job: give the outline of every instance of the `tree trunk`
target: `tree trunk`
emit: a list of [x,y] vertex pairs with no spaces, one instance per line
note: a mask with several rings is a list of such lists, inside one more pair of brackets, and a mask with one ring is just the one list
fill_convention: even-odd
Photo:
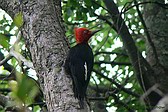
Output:
[[65,38],[65,31],[63,26],[61,10],[61,0],[21,0],[20,6],[18,1],[12,1],[0,0],[0,7],[6,11],[12,17],[20,11],[23,11],[24,20],[24,24],[22,29],[24,40],[25,38],[26,46],[31,54],[31,58],[42,88],[46,101],[47,107],[49,112],[86,112],[90,110],[86,103],[84,110],[79,108],[78,100],[75,99],[72,89],[72,83],[71,78],[66,75],[63,68],[64,61],[68,50],[68,44]]
[[[154,82],[160,86],[156,89],[162,90],[161,91],[163,95],[160,94],[156,92],[158,94],[157,97],[162,97],[168,93],[168,82],[167,84],[168,76],[168,43],[167,45],[168,39],[168,9],[165,9],[162,4],[166,1],[162,0],[157,0],[157,2],[159,3],[149,3],[144,5],[144,17],[148,32],[149,32],[152,42],[147,41],[146,46],[147,51],[146,52],[148,61],[152,67],[155,73],[156,74],[152,76],[155,77],[156,82]],[[150,98],[150,103],[154,106],[158,103],[159,99],[156,98],[156,96]],[[155,2],[156,0],[151,0],[151,2]],[[154,44],[154,46],[151,46],[151,44]],[[157,99],[158,100],[153,100],[153,99]],[[159,4],[160,3],[160,6]]]

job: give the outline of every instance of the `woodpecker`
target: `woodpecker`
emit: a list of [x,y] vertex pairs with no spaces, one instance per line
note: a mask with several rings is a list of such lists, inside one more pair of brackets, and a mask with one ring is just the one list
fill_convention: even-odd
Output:
[[76,28],[74,29],[76,41],[77,44],[69,50],[66,61],[64,66],[67,73],[70,74],[71,77],[73,82],[73,87],[74,97],[78,99],[79,101],[80,108],[84,108],[84,99],[86,96],[86,92],[89,81],[90,80],[91,72],[93,68],[94,59],[92,50],[90,46],[88,45],[88,41],[95,33],[99,31],[100,30],[91,31],[86,28]]

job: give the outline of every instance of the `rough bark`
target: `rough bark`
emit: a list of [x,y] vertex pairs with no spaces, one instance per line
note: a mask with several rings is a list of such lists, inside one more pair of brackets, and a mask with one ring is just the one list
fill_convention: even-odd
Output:
[[68,49],[68,45],[65,39],[65,32],[62,21],[61,16],[61,0],[23,0],[19,6],[19,1],[0,0],[0,7],[3,9],[13,18],[16,13],[20,11],[23,11],[24,20],[24,24],[22,29],[23,35],[25,39],[26,45],[29,50],[31,54],[32,61],[40,81],[41,86],[46,100],[47,106],[49,112],[81,112],[85,111],[85,112],[89,111],[89,107],[85,104],[85,109],[80,110],[79,107],[78,101],[74,98],[72,90],[72,86],[71,79],[65,73],[63,67],[64,62]]
[[[168,92],[168,82],[167,84],[168,76],[168,43],[167,45],[168,39],[168,15],[168,9],[164,8],[161,4],[164,4],[164,0],[151,0],[151,2],[156,2],[161,3],[160,5],[155,3],[151,3],[147,4],[144,5],[144,17],[148,32],[149,32],[150,36],[151,39],[154,45],[154,47],[152,47],[150,42],[148,41],[147,40],[146,46],[147,52],[146,50],[147,55],[147,59],[150,64],[155,72],[155,75],[152,77],[155,77],[156,81],[155,83],[159,84],[159,88],[163,94],[167,94]],[[157,100],[151,102],[154,106],[159,100],[158,98]],[[151,100],[154,99],[156,99],[156,95],[155,97],[152,97]],[[156,54],[154,50],[154,49],[156,49]],[[157,97],[159,97],[158,94]],[[157,59],[156,57],[157,54]]]

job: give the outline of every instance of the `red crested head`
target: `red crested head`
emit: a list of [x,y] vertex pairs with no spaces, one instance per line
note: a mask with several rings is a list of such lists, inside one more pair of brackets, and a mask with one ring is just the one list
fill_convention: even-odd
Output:
[[81,43],[88,43],[88,41],[91,37],[92,36],[97,32],[100,30],[92,31],[91,31],[86,28],[75,28],[74,31],[75,31],[75,35],[76,41],[78,44]]

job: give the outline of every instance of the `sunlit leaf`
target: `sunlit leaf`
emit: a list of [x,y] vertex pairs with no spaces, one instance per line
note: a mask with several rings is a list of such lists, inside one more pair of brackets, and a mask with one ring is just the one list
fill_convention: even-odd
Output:
[[23,24],[24,20],[23,22],[23,13],[20,12],[16,14],[13,20],[13,21],[16,26],[20,28]]
[[0,45],[4,47],[5,48],[9,48],[9,39],[8,38],[10,37],[5,36],[5,35],[0,33]]

